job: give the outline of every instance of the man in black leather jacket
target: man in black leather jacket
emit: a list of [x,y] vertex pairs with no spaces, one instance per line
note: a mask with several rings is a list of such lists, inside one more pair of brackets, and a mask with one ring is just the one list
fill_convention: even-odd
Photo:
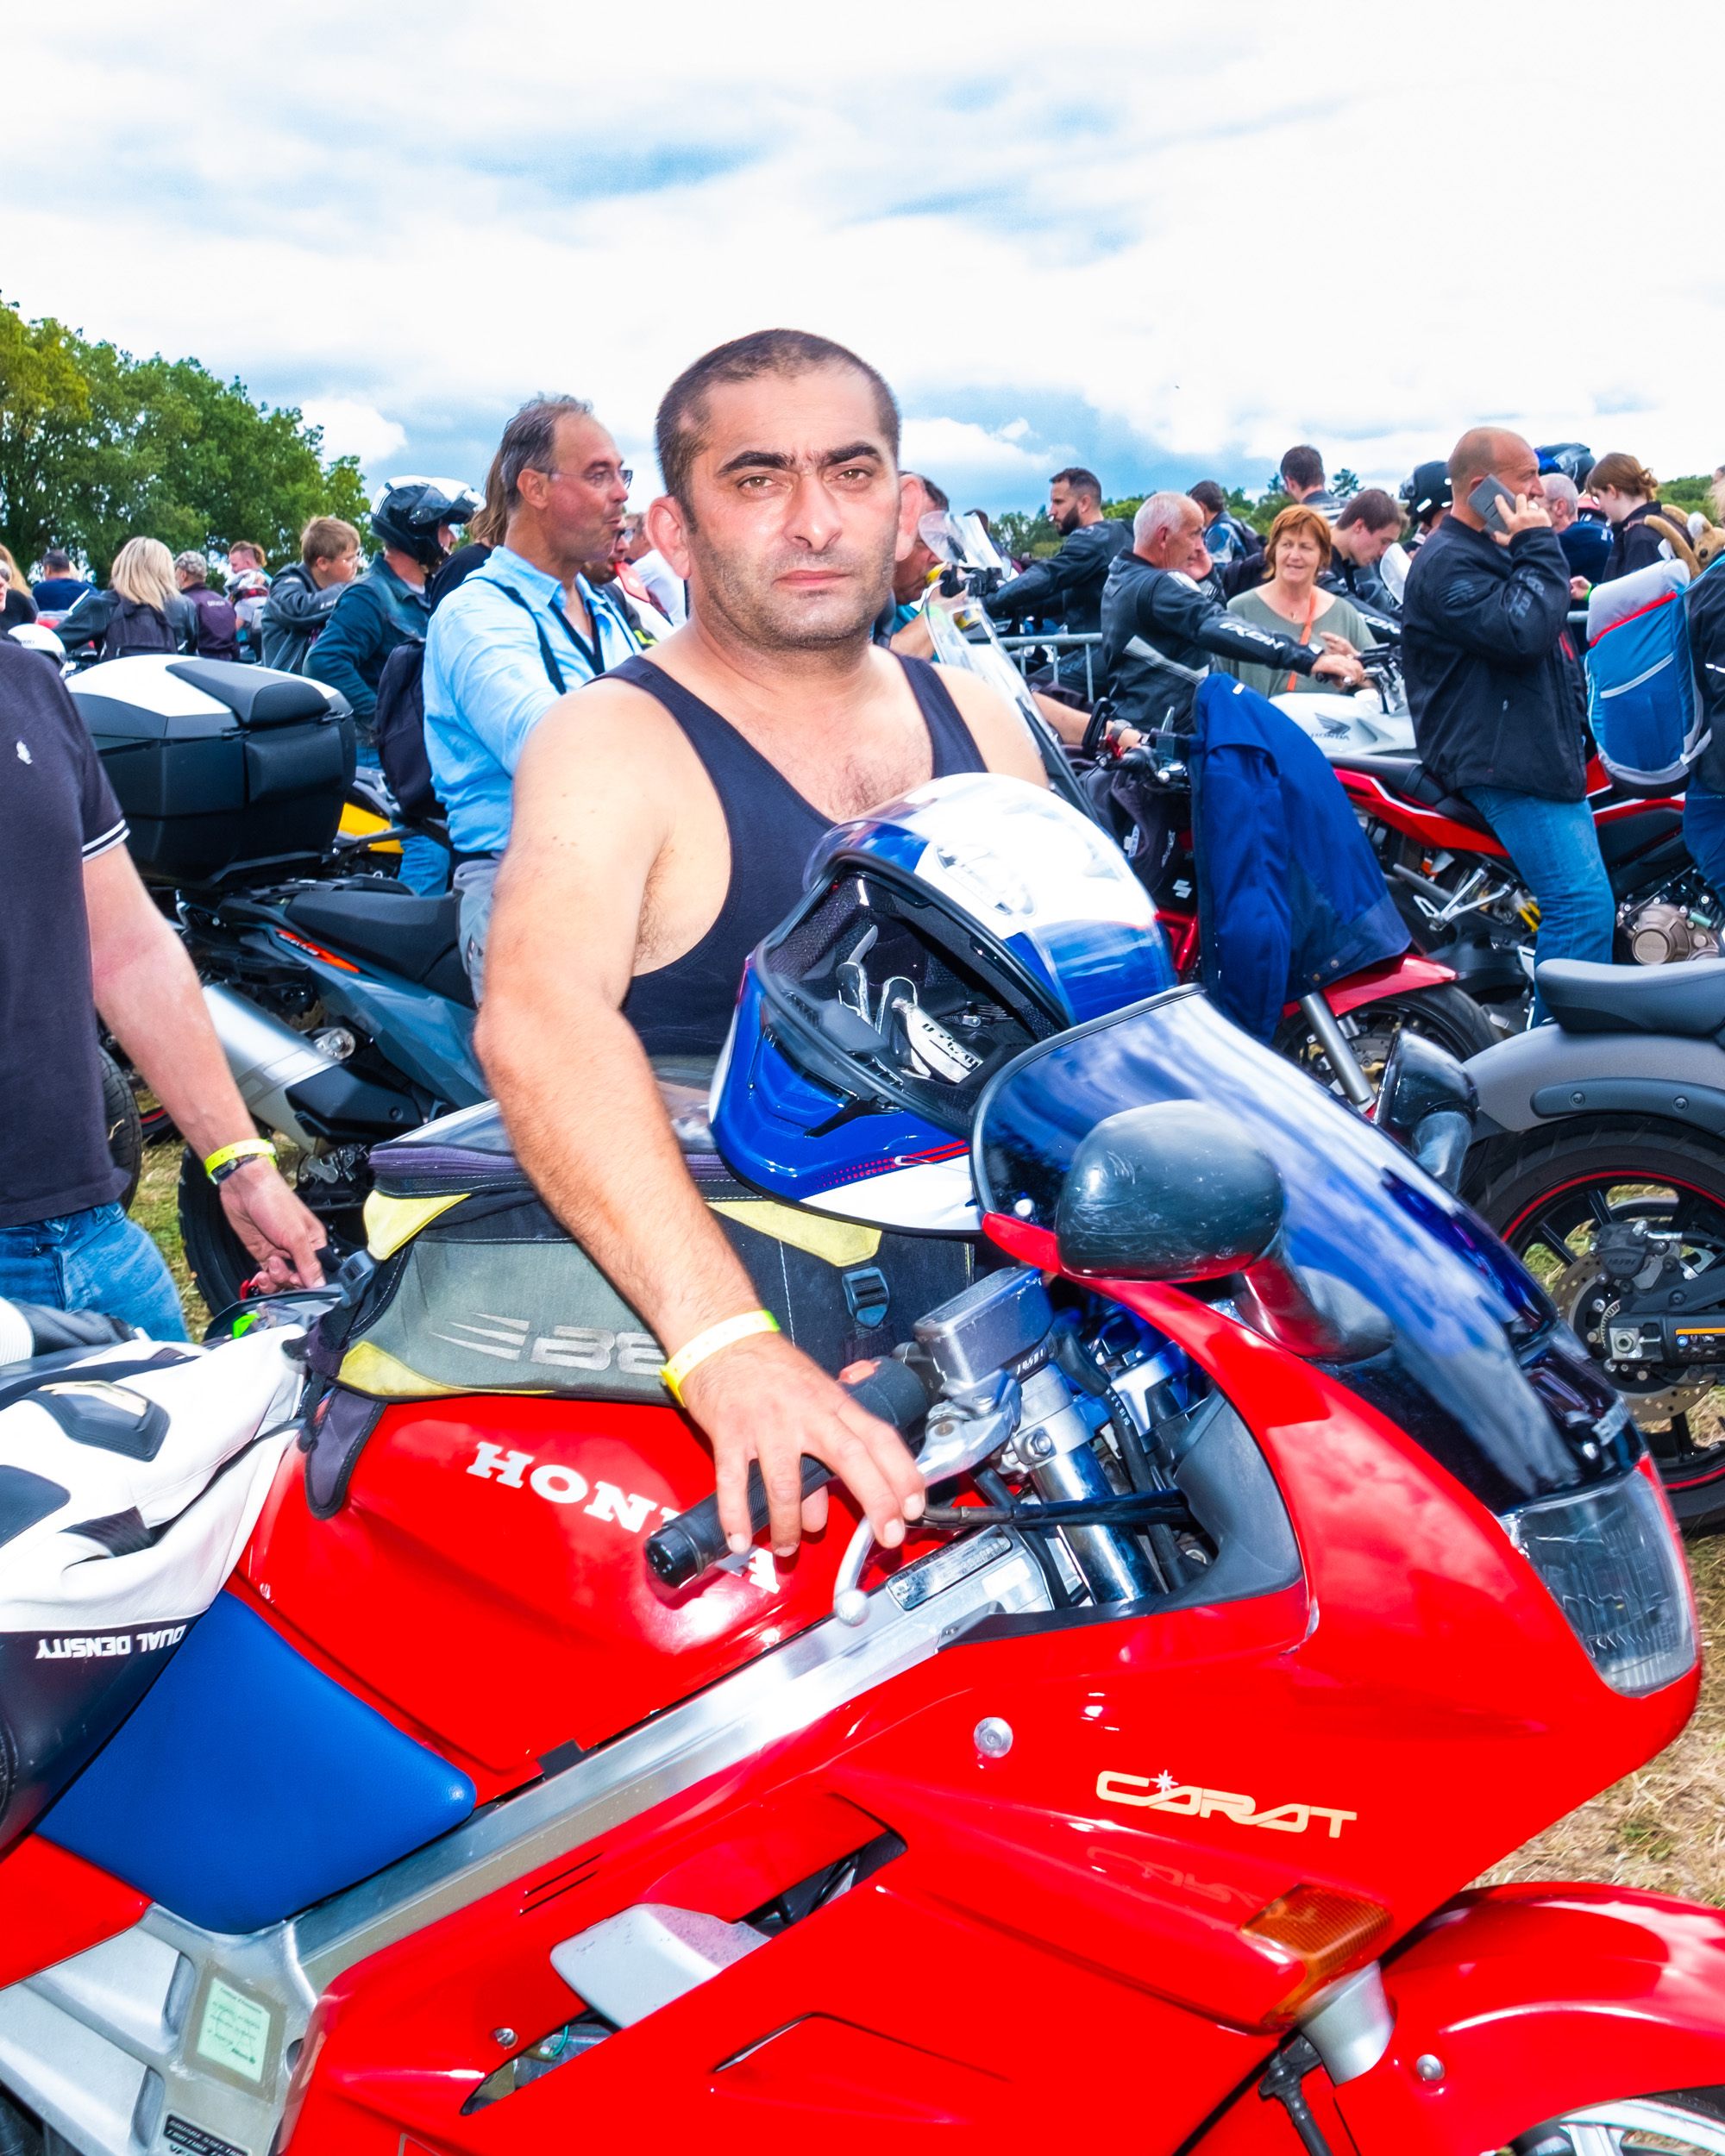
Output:
[[[1414,557],[1404,593],[1402,646],[1408,699],[1420,756],[1433,779],[1466,799],[1496,833],[1539,906],[1535,961],[1564,958],[1610,963],[1615,906],[1587,798],[1585,696],[1565,625],[1571,592],[1569,566],[1546,512],[1536,454],[1524,439],[1504,429],[1479,428],[1465,434],[1449,459],[1453,506]],[[1496,533],[1487,529],[1469,497],[1487,474],[1509,491]],[[1546,1016],[1536,987],[1531,1023]]]
[[[1068,467],[1051,479],[1049,515],[1064,536],[1057,555],[1035,564],[984,599],[987,612],[998,622],[1027,615],[1057,622],[1070,634],[1095,634],[1100,630],[1102,592],[1113,562],[1130,543],[1130,530],[1124,522],[1103,517],[1101,485],[1095,474],[1081,467]],[[1057,672],[1063,686],[1082,688],[1085,675],[1082,648],[1064,655]]]
[[1358,660],[1333,648],[1342,641],[1325,636],[1321,649],[1269,631],[1228,611],[1203,581],[1211,566],[1203,542],[1202,511],[1188,495],[1164,492],[1151,496],[1136,513],[1132,550],[1120,554],[1111,569],[1101,601],[1102,677],[1117,718],[1135,732],[1189,729],[1193,697],[1213,655],[1334,679],[1342,686],[1358,686],[1364,678]]

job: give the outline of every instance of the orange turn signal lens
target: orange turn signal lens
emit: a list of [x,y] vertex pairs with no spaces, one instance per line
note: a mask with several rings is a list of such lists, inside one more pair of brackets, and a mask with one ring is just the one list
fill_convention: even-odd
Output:
[[1304,1972],[1297,1984],[1263,2021],[1265,2029],[1285,2027],[1310,1996],[1334,1978],[1365,1961],[1392,1926],[1389,1911],[1373,1902],[1327,1887],[1302,1883],[1277,1899],[1241,1927],[1245,1934],[1302,1962]]

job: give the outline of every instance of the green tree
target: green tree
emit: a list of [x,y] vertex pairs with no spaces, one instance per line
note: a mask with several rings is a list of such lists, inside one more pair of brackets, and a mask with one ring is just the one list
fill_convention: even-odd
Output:
[[89,434],[91,416],[89,384],[76,354],[76,341],[53,319],[26,324],[16,311],[0,304],[0,533],[21,564],[28,564],[52,541],[56,509],[70,490],[70,467],[78,446]]
[[255,540],[275,563],[296,554],[302,525],[314,515],[342,515],[364,530],[365,495],[355,458],[323,461],[321,429],[306,426],[298,409],[254,403],[241,381],[223,384],[193,359],[136,360],[109,342],[90,343],[52,321],[26,324],[16,310],[0,304],[0,531],[22,561],[57,542],[80,555],[100,580],[127,537],[147,534],[175,550],[217,551],[241,536]]
[[1046,557],[1057,551],[1063,536],[1044,510],[1034,512],[1011,510],[992,518],[996,546],[1002,553],[1015,557]]
[[1358,474],[1348,467],[1342,467],[1334,474],[1331,483],[1333,492],[1344,501],[1360,491],[1361,483]]

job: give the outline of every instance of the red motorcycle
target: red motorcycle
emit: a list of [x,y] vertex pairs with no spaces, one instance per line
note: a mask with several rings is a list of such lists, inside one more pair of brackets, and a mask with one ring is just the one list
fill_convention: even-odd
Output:
[[[1502,1038],[1452,965],[1418,949],[1360,970],[1284,1006],[1274,1044],[1276,1050],[1359,1107],[1369,1105],[1403,1031],[1427,1039],[1462,1062]],[[1140,751],[1129,752],[1120,762],[1145,791],[1130,857],[1151,893],[1178,978],[1191,982],[1201,975],[1201,941],[1189,781],[1183,763]]]
[[[1472,804],[1447,792],[1414,756],[1343,753],[1331,761],[1363,822],[1410,927],[1426,954],[1452,968],[1466,992],[1489,1005],[1512,1006],[1528,997],[1539,910],[1502,844]],[[1595,757],[1586,778],[1601,853],[1617,900],[1617,962],[1658,964],[1719,954],[1725,908],[1697,869],[1683,841],[1681,797],[1647,798],[1622,793]]]
[[[96,1758],[0,1867],[0,2147],[261,2156],[480,2156],[657,2140],[742,2152],[813,2129],[835,2153],[970,2129],[1009,2151],[1070,2141],[1214,2155],[1618,2151],[1626,2135],[1725,2153],[1725,1918],[1609,1886],[1464,1890],[1484,1868],[1672,1740],[1696,1699],[1698,1650],[1678,1539],[1626,1415],[1525,1272],[1394,1144],[1180,989],[1028,1048],[987,1081],[969,1156],[997,1264],[926,1315],[871,1378],[874,1402],[919,1438],[932,1506],[901,1551],[879,1552],[844,1500],[793,1564],[724,1555],[702,1444],[649,1389],[654,1343],[622,1330],[522,1320],[499,1292],[532,1194],[481,1110],[379,1150],[372,1226],[379,1270],[331,1326],[342,1372],[406,1370],[413,1326],[463,1326],[512,1380],[614,1388],[608,1398],[434,1395],[385,1405],[335,1383],[279,1472],[229,1585]],[[755,1230],[844,1275],[856,1323],[882,1323],[894,1239],[754,1199]],[[728,1171],[696,1117],[681,1121],[692,1170],[723,1206]],[[56,1413],[119,1417],[115,1383],[62,1385]],[[60,1633],[0,1643],[0,1657],[78,1658]],[[127,1663],[91,1637],[78,1665],[111,1675]]]

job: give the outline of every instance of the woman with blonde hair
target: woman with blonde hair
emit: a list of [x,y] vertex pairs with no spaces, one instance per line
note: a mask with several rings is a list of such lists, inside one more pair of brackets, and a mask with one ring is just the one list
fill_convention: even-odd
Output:
[[[1358,665],[1357,652],[1377,642],[1358,610],[1346,599],[1321,587],[1316,580],[1328,566],[1333,550],[1331,526],[1320,512],[1298,504],[1283,511],[1274,521],[1264,547],[1265,582],[1233,598],[1227,610],[1261,628],[1355,661],[1342,687],[1359,687],[1364,671]],[[1269,698],[1287,693],[1333,693],[1337,684],[1322,677],[1223,658],[1214,663],[1234,674],[1245,686]]]
[[35,622],[38,611],[28,586],[9,549],[0,543],[0,633],[8,632],[13,628]]
[[1686,513],[1659,503],[1656,479],[1638,459],[1626,453],[1612,452],[1601,458],[1589,471],[1586,490],[1613,528],[1614,545],[1602,582],[1626,575],[1660,560],[1660,546],[1666,535],[1649,524],[1653,517],[1666,521],[1686,542],[1688,536]]
[[56,630],[69,655],[78,655],[95,645],[95,657],[103,661],[143,653],[179,653],[194,649],[196,615],[179,592],[172,555],[160,540],[135,536],[124,543],[114,559],[106,591],[90,593],[80,599]]

